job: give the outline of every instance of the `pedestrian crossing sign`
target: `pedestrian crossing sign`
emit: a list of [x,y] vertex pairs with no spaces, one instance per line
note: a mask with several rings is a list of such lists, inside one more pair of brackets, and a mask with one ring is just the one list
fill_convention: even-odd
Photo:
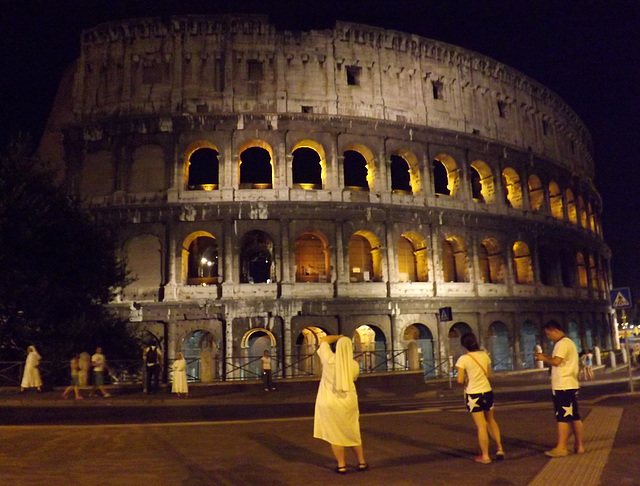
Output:
[[439,319],[441,322],[445,322],[452,321],[452,312],[451,307],[444,307],[439,309]]
[[610,292],[610,298],[611,304],[613,309],[624,309],[633,307],[630,288],[622,288],[612,289]]

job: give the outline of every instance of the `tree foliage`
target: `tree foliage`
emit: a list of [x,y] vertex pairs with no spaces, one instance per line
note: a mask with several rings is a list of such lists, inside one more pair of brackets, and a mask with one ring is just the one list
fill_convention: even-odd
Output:
[[139,348],[135,330],[104,307],[114,296],[115,290],[127,284],[126,265],[117,259],[117,243],[110,228],[98,225],[82,207],[77,199],[71,197],[55,183],[55,174],[45,162],[30,154],[29,142],[19,139],[11,143],[0,159],[0,360],[23,359],[28,345],[34,344],[46,360],[66,360],[72,352],[92,351],[100,344],[111,358],[137,357]]

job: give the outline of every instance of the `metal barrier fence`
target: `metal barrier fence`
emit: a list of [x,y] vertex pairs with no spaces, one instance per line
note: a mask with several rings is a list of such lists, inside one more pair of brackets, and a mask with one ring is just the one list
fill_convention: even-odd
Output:
[[[205,368],[200,358],[187,358],[186,371],[188,382],[236,381],[257,380],[261,378],[261,357],[255,356],[216,357]],[[366,351],[354,353],[354,358],[360,365],[361,374],[410,370],[407,349],[394,352],[380,351]],[[314,353],[304,355],[286,356],[282,359],[272,359],[272,375],[274,379],[282,379],[319,376],[321,372],[320,360]],[[109,370],[106,383],[119,384],[138,384],[145,382],[145,367],[142,360],[108,360]],[[69,362],[41,361],[39,366],[44,386],[60,386],[69,384]],[[457,356],[444,359],[421,359],[420,364],[426,380],[433,379],[451,378],[456,376],[455,363]],[[520,356],[506,355],[491,363],[494,371],[509,371],[515,369],[533,369],[535,364],[529,355],[521,353]],[[0,386],[20,386],[24,369],[24,362],[0,362]],[[165,367],[165,380],[171,381],[171,370],[172,360]]]

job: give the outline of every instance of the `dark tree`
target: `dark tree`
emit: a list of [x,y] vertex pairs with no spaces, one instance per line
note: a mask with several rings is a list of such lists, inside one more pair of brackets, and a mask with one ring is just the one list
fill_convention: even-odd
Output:
[[34,344],[46,361],[67,360],[72,352],[92,351],[100,344],[111,359],[137,357],[139,349],[135,330],[125,321],[115,317],[104,307],[127,282],[126,265],[117,259],[117,244],[109,228],[98,226],[77,200],[69,196],[55,182],[55,174],[45,162],[32,155],[28,143],[20,139],[12,142],[0,159],[0,360],[23,359],[28,345]]

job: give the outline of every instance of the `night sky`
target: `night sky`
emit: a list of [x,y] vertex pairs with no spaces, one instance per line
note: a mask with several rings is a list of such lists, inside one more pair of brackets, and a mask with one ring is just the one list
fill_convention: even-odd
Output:
[[107,0],[64,1],[44,0],[0,0],[0,143],[3,147],[16,131],[29,132],[34,140],[39,140],[63,71],[78,55],[80,30],[120,18],[178,14],[265,13],[278,29],[299,30],[332,28],[336,20],[350,21],[397,30],[443,41],[476,51],[517,69],[555,91],[578,113],[591,132],[596,150],[596,185],[604,201],[603,228],[605,240],[613,250],[612,266],[614,287],[629,286],[640,288],[640,160],[640,2],[636,0],[562,1],[458,1],[452,0],[334,1],[305,0],[300,2],[267,0],[123,1]]

